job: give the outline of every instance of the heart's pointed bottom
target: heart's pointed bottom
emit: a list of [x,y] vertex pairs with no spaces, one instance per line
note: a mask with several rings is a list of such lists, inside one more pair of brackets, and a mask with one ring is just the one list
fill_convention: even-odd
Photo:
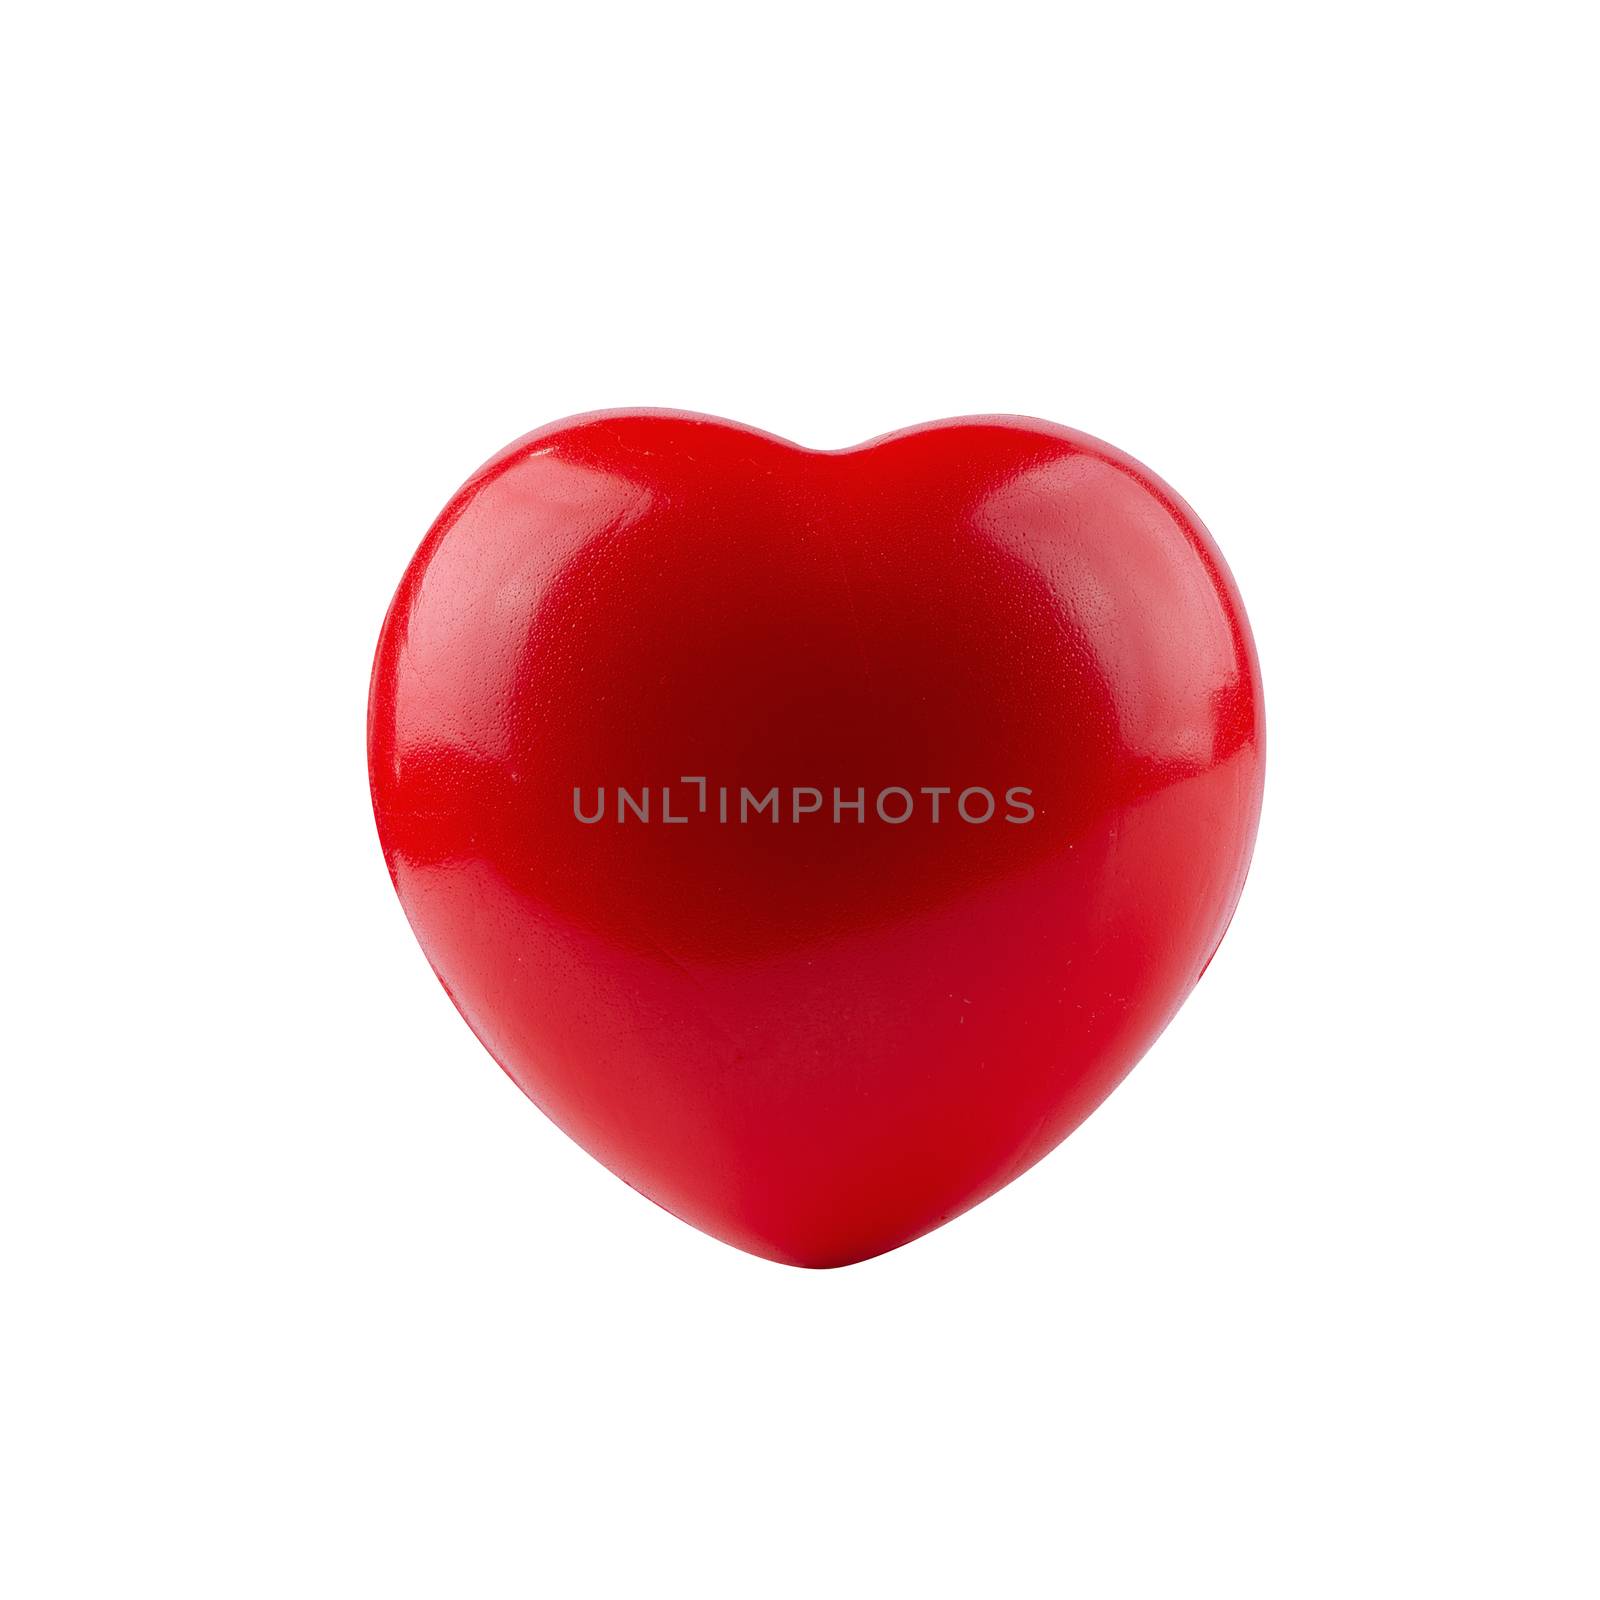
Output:
[[787,1243],[755,1239],[745,1234],[701,1225],[657,1202],[653,1202],[679,1222],[686,1222],[696,1230],[747,1255],[782,1266],[809,1271],[832,1271],[874,1260],[903,1249],[955,1219],[957,1211],[909,1231],[902,1230],[883,1235],[824,1237]]

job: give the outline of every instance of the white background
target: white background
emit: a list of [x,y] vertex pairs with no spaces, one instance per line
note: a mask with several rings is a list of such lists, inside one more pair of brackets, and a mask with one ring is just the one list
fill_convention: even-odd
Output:
[[[7,812],[0,1586],[14,1596],[1241,1597],[1594,1595],[1596,1059],[1593,1030],[1595,469],[1591,75],[1578,5],[1030,6],[984,5],[35,6],[13,20],[4,73],[8,191],[4,653]],[[366,798],[362,725],[370,654],[389,594],[434,513],[477,462],[526,429],[578,410],[638,403],[708,410],[828,447],[943,414],[1015,410],[1078,425],[1139,455],[1194,504],[1229,557],[1256,626],[1269,698],[1270,778],[1256,866],[1230,938],[1182,1016],[1112,1101],[1042,1167],[955,1225],[883,1260],[819,1275],[747,1259],[643,1203],[546,1123],[486,1058],[425,968],[385,877]]]

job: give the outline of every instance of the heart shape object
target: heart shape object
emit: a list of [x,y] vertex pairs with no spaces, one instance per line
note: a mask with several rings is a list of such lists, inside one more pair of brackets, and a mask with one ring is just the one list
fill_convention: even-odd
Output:
[[377,825],[395,887],[428,960],[478,1038],[531,1100],[613,1172],[675,1215],[746,1251],[798,1266],[844,1265],[899,1246],[977,1204],[1053,1149],[1111,1091],[1167,1024],[1217,949],[1243,886],[1259,815],[1263,765],[1261,694],[1254,647],[1232,579],[1200,522],[1173,492],[1131,458],[1081,433],[1034,420],[990,416],[921,426],[842,452],[813,452],[743,426],[690,414],[640,410],[579,416],[531,433],[492,459],[453,497],[411,563],[385,621],[372,677],[368,752]]

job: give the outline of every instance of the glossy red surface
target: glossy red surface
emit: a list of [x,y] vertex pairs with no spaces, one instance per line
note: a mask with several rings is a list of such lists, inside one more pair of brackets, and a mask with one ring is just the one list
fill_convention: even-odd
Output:
[[[618,411],[571,419],[531,433],[486,464],[449,503],[410,565],[383,626],[371,688],[369,751],[376,820],[396,889],[427,957],[470,1026],[530,1099],[616,1174],[679,1217],[745,1250],[795,1265],[843,1265],[895,1247],[950,1219],[1026,1170],[1084,1119],[1148,1048],[1200,976],[1222,937],[1243,885],[1259,813],[1263,759],[1261,694],[1251,637],[1227,569],[1193,512],[1146,469],[1097,440],[1045,422],[999,417],[930,424],[843,452],[817,453],[727,422],[675,413]],[[781,816],[749,809],[777,786]]]

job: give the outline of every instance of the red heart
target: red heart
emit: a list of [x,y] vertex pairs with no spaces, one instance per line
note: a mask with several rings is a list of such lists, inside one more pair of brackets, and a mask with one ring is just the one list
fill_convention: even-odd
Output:
[[848,1264],[905,1243],[982,1200],[1040,1159],[1092,1111],[1160,1034],[1217,949],[1243,885],[1259,814],[1263,757],[1261,698],[1252,638],[1223,560],[1190,509],[1146,469],[1100,441],[1049,423],[1002,417],[927,424],[842,453],[813,452],[735,424],[681,413],[612,411],[529,433],[474,474],[435,523],[400,584],[377,647],[368,746],[377,825],[397,891],[427,957],[474,1032],[535,1104],[624,1180],[679,1217],[749,1252],[803,1266]]

